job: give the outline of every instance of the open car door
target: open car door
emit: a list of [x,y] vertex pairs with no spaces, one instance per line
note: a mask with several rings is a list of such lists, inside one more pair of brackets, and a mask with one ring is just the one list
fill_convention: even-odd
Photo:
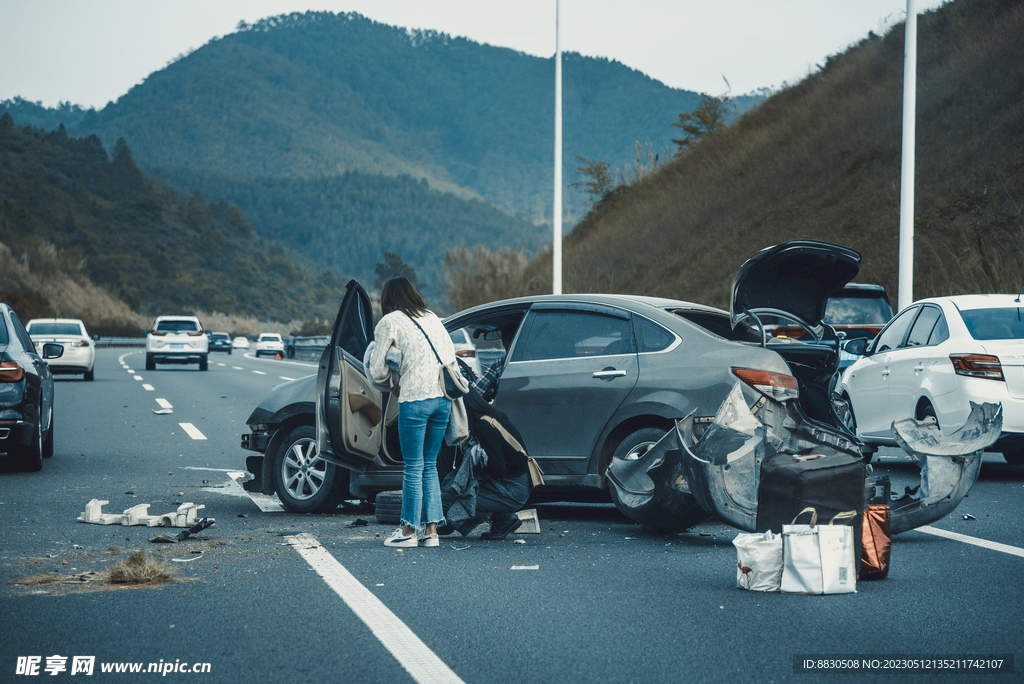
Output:
[[365,376],[362,359],[373,336],[373,318],[369,297],[356,280],[350,280],[346,287],[346,292],[336,319],[330,344],[321,357],[317,378],[317,440],[320,457],[331,463],[363,472],[376,458],[381,446],[383,426],[382,397]]

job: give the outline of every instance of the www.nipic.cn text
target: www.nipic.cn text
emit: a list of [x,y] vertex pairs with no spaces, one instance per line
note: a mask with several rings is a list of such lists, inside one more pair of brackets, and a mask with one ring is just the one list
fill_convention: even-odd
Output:
[[17,656],[15,674],[27,676],[69,674],[90,676],[97,672],[107,674],[132,674],[149,673],[163,675],[182,673],[210,673],[211,663],[195,663],[183,662],[179,659],[147,663],[131,662],[101,662],[97,665],[95,656],[54,656]]

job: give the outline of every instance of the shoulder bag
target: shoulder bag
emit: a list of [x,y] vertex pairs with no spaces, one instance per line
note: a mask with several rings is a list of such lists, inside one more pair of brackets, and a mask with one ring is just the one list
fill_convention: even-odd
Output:
[[440,379],[445,397],[451,400],[457,399],[468,393],[469,389],[469,383],[462,374],[455,362],[447,365],[442,362],[429,337],[417,321],[411,316],[406,315],[416,326],[426,339],[440,366]]

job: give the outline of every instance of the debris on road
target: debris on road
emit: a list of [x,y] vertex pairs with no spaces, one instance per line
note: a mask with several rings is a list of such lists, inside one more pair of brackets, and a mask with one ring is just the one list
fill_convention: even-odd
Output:
[[540,534],[541,530],[539,522],[539,518],[536,509],[526,509],[516,513],[517,517],[522,521],[522,525],[516,530],[515,534]]
[[151,543],[177,543],[193,537],[193,536],[215,524],[215,519],[211,518],[202,518],[193,526],[173,536],[166,534],[159,535],[150,540]]
[[102,506],[110,502],[105,500],[92,499],[86,506],[86,510],[76,519],[81,522],[105,525],[119,524],[126,526],[139,525],[153,527],[190,527],[196,524],[199,510],[205,508],[203,504],[198,505],[190,502],[180,504],[175,512],[159,515],[148,515],[149,504],[140,504],[126,510],[121,514],[102,513]]
[[345,526],[348,528],[354,528],[368,526],[368,520],[358,518]]
[[153,409],[152,412],[157,415],[165,415],[172,414],[174,410],[167,408],[162,409]]

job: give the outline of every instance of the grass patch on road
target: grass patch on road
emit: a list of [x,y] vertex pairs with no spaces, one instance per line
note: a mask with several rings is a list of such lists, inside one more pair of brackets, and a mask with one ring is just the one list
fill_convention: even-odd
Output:
[[161,587],[167,584],[196,581],[196,578],[178,576],[176,568],[163,561],[151,556],[147,556],[143,550],[133,551],[126,559],[116,560],[101,572],[87,572],[68,575],[62,575],[55,573],[37,573],[21,579],[7,581],[9,585],[13,585],[34,588],[33,594],[57,595],[74,592],[91,592],[150,587]]

